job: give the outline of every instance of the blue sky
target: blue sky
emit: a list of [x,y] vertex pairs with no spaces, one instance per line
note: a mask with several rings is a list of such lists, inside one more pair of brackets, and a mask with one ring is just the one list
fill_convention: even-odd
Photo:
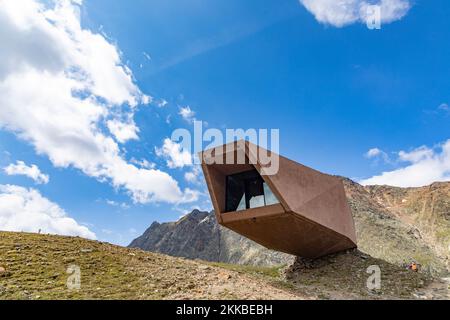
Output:
[[[48,27],[39,18],[45,13],[39,8],[22,13],[27,19],[13,18],[16,8],[0,7],[0,22],[15,30],[18,40],[10,45],[11,50],[0,49],[0,57],[10,58],[0,68],[0,93],[13,98],[0,100],[0,121],[0,200],[0,229],[3,214],[5,229],[32,229],[33,225],[21,223],[11,212],[27,203],[39,202],[39,211],[57,208],[57,213],[74,219],[77,226],[56,228],[56,233],[86,232],[86,227],[98,239],[125,245],[141,233],[154,221],[173,221],[194,207],[208,210],[211,206],[200,173],[187,161],[174,166],[168,163],[177,147],[166,143],[167,153],[163,149],[164,141],[177,128],[191,129],[191,122],[180,114],[181,110],[191,110],[190,116],[206,122],[213,128],[280,128],[280,152],[290,158],[328,173],[350,177],[360,182],[406,186],[425,185],[437,180],[450,180],[450,79],[450,28],[448,20],[450,2],[443,0],[428,1],[383,0],[381,30],[369,30],[355,7],[367,2],[350,0],[348,8],[336,8],[327,0],[317,2],[292,0],[254,1],[147,0],[125,1],[85,0],[81,5],[65,0],[45,18],[55,19],[51,14],[62,18]],[[78,80],[84,88],[75,95],[76,101],[64,96],[54,99],[48,84],[73,80],[72,68],[93,81]],[[61,25],[71,24],[82,23],[72,29],[79,51],[60,33]],[[30,31],[20,25],[28,23],[43,29],[32,38],[42,39],[43,47],[29,40]],[[91,154],[89,137],[94,124],[96,145],[109,151]],[[48,183],[39,180],[32,165],[49,178]],[[168,198],[160,190],[174,190],[178,197]],[[91,110],[93,114],[77,113],[84,103],[92,103],[83,110]],[[101,61],[111,69],[122,68],[105,75]],[[38,88],[34,91],[17,87],[19,83]],[[18,54],[27,44],[33,49],[25,54]],[[47,107],[48,101],[62,101],[53,107]],[[141,186],[155,183],[157,190]],[[14,75],[19,75],[25,80],[14,82]],[[13,42],[4,31],[0,37]],[[187,181],[185,175],[192,172],[193,180]],[[23,97],[33,94],[39,97],[28,100]],[[112,122],[124,130],[114,131]],[[30,122],[14,117],[26,118],[28,113]],[[70,112],[59,115],[66,107]],[[138,181],[144,174],[148,180]],[[91,124],[81,127],[85,120]],[[95,101],[84,99],[96,96]],[[54,121],[62,121],[53,128]]]

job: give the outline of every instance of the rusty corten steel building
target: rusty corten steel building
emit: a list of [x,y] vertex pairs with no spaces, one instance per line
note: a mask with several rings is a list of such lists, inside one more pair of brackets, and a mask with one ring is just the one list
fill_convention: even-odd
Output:
[[[329,254],[357,247],[354,221],[346,197],[343,183],[339,178],[319,172],[245,141],[240,141],[228,145],[204,151],[200,155],[203,170],[218,222],[224,226],[268,248],[306,258],[316,258]],[[261,155],[267,153],[271,156],[278,156],[279,166],[276,174],[268,174],[266,157],[262,162]],[[226,162],[226,156],[232,156],[236,159],[245,159],[245,162]]]

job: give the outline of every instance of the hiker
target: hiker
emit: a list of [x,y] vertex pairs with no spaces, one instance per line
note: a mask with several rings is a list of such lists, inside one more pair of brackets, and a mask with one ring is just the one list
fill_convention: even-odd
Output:
[[413,262],[409,267],[410,270],[414,272],[418,272],[419,271],[419,267],[417,263]]

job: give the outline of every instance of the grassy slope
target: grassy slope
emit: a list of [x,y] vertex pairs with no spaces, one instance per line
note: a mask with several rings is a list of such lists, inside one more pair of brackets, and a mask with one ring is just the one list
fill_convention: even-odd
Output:
[[[304,268],[298,264],[292,266],[285,271],[280,268],[269,268],[210,263],[182,259],[76,238],[32,234],[0,232],[0,267],[7,270],[0,273],[0,299],[252,299],[300,299],[343,298],[349,299],[412,298],[416,291],[428,285],[429,281],[424,275],[411,273],[382,261],[365,256],[361,257],[359,253],[349,253],[328,258],[316,264],[313,268]],[[373,264],[379,264],[383,272],[383,289],[375,294],[369,293],[365,287],[367,277],[366,268]],[[78,291],[67,290],[67,267],[72,264],[80,265],[82,289]]]
[[[265,276],[232,271],[195,261],[191,261],[137,250],[119,247],[104,243],[90,241],[78,238],[18,233],[8,233],[0,232],[0,266],[7,271],[0,274],[0,299],[190,299],[264,299],[295,299],[301,297],[297,294],[287,292],[267,282]],[[69,291],[66,285],[67,278],[66,269],[74,263],[81,268],[81,290]]]

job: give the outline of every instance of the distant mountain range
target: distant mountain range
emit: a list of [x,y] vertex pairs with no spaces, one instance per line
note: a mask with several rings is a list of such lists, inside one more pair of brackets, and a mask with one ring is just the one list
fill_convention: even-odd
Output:
[[[362,186],[348,179],[343,178],[348,200],[354,216],[360,250],[374,257],[399,265],[407,265],[414,261],[421,264],[424,269],[436,274],[446,274],[450,268],[450,182],[437,183],[421,188],[400,188],[385,186]],[[267,249],[233,232],[218,225],[213,213],[194,211],[176,222],[162,224],[155,222],[138,238],[131,243],[130,247],[182,257],[210,261],[242,264],[267,265],[290,264],[294,257]]]

